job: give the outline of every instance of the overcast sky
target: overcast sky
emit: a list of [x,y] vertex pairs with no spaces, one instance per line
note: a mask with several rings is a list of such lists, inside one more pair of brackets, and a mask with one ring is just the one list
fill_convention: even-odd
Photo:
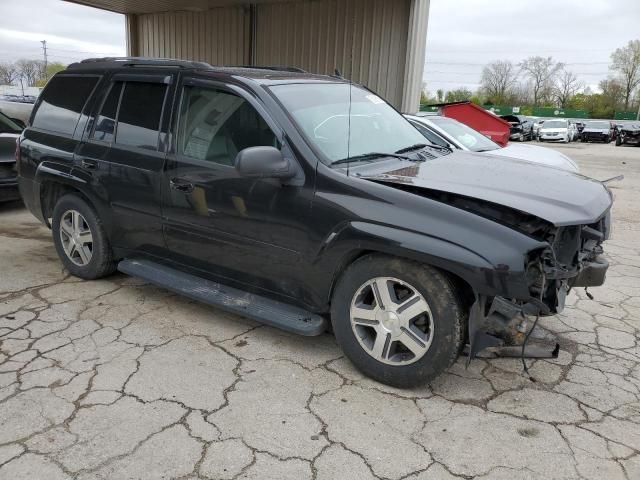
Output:
[[[609,55],[613,50],[640,36],[640,0],[562,0],[558,1],[526,0],[431,0],[425,78],[428,89],[433,92],[440,88],[447,90],[462,86],[473,90],[478,87],[482,65],[496,59],[509,59],[516,63],[530,55],[551,56],[567,64],[567,68],[575,72],[585,84],[594,86],[608,74]],[[43,58],[40,40],[47,39],[50,60],[66,63],[91,56],[125,55],[125,29],[123,16],[58,0],[2,0],[0,19],[0,62],[24,57]]]

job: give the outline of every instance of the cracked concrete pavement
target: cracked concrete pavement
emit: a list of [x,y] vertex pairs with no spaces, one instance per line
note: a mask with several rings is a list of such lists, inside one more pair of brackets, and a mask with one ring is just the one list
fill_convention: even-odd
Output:
[[598,145],[554,145],[577,160],[585,174],[601,179],[624,173],[625,181],[615,184],[614,235],[605,247],[611,266],[606,286],[592,289],[593,301],[581,291],[571,293],[565,313],[540,321],[543,328],[557,335],[562,348],[558,359],[529,361],[533,381],[523,375],[520,359],[479,359],[465,369],[463,359],[430,385],[414,390],[393,389],[362,377],[343,356],[330,335],[313,338],[296,337],[185,299],[121,274],[89,283],[66,275],[58,261],[48,231],[18,205],[0,205],[0,478],[5,479],[296,479],[534,479],[539,478],[640,479],[640,162],[640,149]]

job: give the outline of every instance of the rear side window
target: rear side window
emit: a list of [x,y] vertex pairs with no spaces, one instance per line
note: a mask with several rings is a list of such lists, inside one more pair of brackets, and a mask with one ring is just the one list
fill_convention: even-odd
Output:
[[126,82],[117,119],[116,144],[125,145],[156,150],[158,144],[159,128],[167,85],[160,83]]
[[113,84],[104,102],[96,122],[96,126],[92,137],[98,140],[108,142],[112,142],[115,136],[115,127],[117,111],[123,84],[123,82],[118,82]]
[[39,106],[35,114],[32,126],[68,135],[73,135],[74,131],[82,110],[98,81],[98,77],[80,76],[57,76],[50,80],[42,94]]

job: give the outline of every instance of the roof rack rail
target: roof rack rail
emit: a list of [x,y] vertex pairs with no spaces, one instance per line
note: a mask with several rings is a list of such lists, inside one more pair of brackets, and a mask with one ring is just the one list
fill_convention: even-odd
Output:
[[203,62],[164,58],[134,57],[101,57],[97,58],[89,58],[70,64],[67,69],[92,68],[100,66],[107,66],[111,67],[122,66],[153,66],[166,67],[189,68],[213,68],[210,64]]
[[290,66],[265,66],[243,65],[236,65],[229,68],[243,68],[263,70],[279,71],[297,73],[309,73],[301,68]]

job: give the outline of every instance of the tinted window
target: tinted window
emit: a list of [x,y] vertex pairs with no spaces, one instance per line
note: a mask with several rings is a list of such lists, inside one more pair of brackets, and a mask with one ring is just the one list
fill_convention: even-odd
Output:
[[108,95],[107,95],[95,124],[95,129],[92,137],[98,140],[109,142],[113,141],[115,134],[115,130],[116,116],[122,88],[124,82],[118,82],[113,84]]
[[159,129],[166,89],[166,84],[156,83],[126,82],[117,119],[116,144],[132,146],[157,150]]
[[255,146],[277,146],[276,138],[262,117],[241,97],[225,92],[197,87],[186,87],[183,94],[179,131],[179,153],[191,158],[233,166],[236,154],[244,148]]
[[41,101],[34,118],[32,126],[69,135],[73,134],[82,109],[98,81],[97,77],[56,76],[50,80],[41,96]]

